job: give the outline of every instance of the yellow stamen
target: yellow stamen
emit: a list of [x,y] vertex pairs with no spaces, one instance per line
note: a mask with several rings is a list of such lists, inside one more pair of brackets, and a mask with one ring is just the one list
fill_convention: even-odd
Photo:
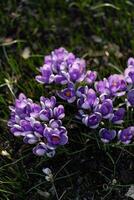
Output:
[[67,97],[70,97],[71,96],[71,92],[69,91],[67,91],[66,94]]

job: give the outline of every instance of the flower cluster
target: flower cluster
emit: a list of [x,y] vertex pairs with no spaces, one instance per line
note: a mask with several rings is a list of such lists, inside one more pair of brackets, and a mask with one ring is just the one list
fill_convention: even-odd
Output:
[[41,76],[36,76],[36,80],[40,83],[44,84],[44,83],[48,84],[52,83],[61,84],[66,84],[69,82],[82,82],[85,77],[85,70],[86,64],[84,59],[76,58],[74,54],[73,53],[69,53],[68,51],[61,47],[61,48],[55,50],[50,54],[52,55],[45,56],[44,63],[42,67],[40,67]]
[[[78,88],[77,93],[78,96],[77,105],[79,109],[78,111],[79,113],[79,117],[85,125],[91,128],[97,128],[100,124],[102,120],[108,120],[114,124],[122,124],[123,122],[124,117],[125,113],[125,109],[123,107],[117,108],[116,109],[113,105],[115,100],[115,98],[110,98],[106,93],[102,93],[99,97],[99,94],[97,97],[97,92],[94,90],[85,86],[86,87],[82,87]],[[81,90],[82,92],[79,91]]]
[[27,98],[24,94],[20,93],[19,98],[15,100],[15,104],[14,106],[10,106],[11,113],[11,117],[7,125],[11,128],[10,129],[14,136],[21,136],[23,137],[23,141],[28,144],[36,144],[36,145],[33,149],[33,153],[40,156],[46,154],[49,156],[54,154],[55,153],[55,149],[60,145],[65,145],[68,141],[67,131],[65,127],[63,126],[62,125],[62,121],[60,121],[64,118],[65,114],[64,111],[64,107],[61,105],[56,106],[56,99],[53,95],[51,98],[40,97],[40,104],[38,104],[34,103],[31,99]]
[[116,136],[117,135],[120,142],[124,143],[125,144],[129,144],[134,136],[134,126],[133,126],[126,128],[122,130],[119,130],[117,134],[116,131],[117,130],[109,130],[105,128],[100,129],[99,133],[100,133],[101,140],[105,143],[107,143],[113,140]]
[[[98,127],[100,128],[100,136],[102,141],[107,143],[111,141],[116,138],[121,142],[127,144],[131,142],[134,136],[134,131],[133,133],[134,126],[129,127],[125,129],[116,131],[118,129],[117,125],[122,125],[124,121],[125,115],[129,107],[134,107],[134,82],[132,74],[134,71],[134,59],[130,58],[128,61],[128,66],[124,73],[120,74],[115,74],[103,79],[104,80],[96,81],[93,85],[87,86],[81,86],[76,90],[77,99],[78,113],[77,118],[81,119],[84,124],[90,128],[95,129]],[[111,125],[113,129],[108,130]],[[120,101],[120,105],[118,104],[118,100]]]
[[109,76],[108,79],[105,78],[101,81],[96,82],[95,85],[96,91],[101,95],[105,94],[110,98],[119,96],[123,96],[125,94],[127,87],[126,82],[123,75],[117,74],[116,74]]
[[[125,115],[127,111],[127,106],[134,106],[134,58],[129,58],[127,68],[124,73],[120,74],[114,74],[102,80],[96,81],[97,77],[97,72],[89,70],[86,70],[86,63],[83,59],[77,58],[71,53],[70,53],[63,48],[59,48],[52,52],[51,55],[45,57],[44,65],[40,68],[41,76],[37,76],[36,79],[39,82],[46,83],[50,83],[54,82],[66,86],[56,93],[61,99],[65,100],[69,103],[77,102],[78,111],[77,118],[81,120],[83,124],[93,129],[100,128],[100,134],[102,142],[108,142],[114,139],[118,134],[118,140],[124,143],[128,143],[128,140],[123,140],[122,133],[123,135],[125,130],[129,130],[129,128],[123,130],[119,130],[117,135],[117,130],[110,130],[106,128],[110,126],[117,129],[117,125],[123,125]],[[49,65],[50,73],[53,79],[49,80],[47,71],[48,67],[45,65]],[[121,98],[122,103],[119,107],[117,99]],[[82,81],[84,86],[80,86]]]
[[41,75],[36,76],[36,79],[39,83],[44,84],[49,84],[53,83],[63,85],[65,85],[65,88],[60,91],[57,92],[58,96],[69,103],[75,102],[76,98],[76,84],[80,83],[83,81],[87,84],[89,85],[93,83],[96,79],[98,74],[94,71],[86,70],[86,63],[84,59],[77,58],[73,53],[70,53],[65,49],[61,47],[61,48],[55,50],[49,55],[45,56],[44,63],[42,67],[40,67],[40,71]]
[[[97,80],[97,71],[86,70],[86,63],[84,59],[77,58],[74,54],[69,52],[63,48],[55,49],[49,56],[45,56],[44,63],[40,70],[41,75],[36,76],[36,80],[40,83],[45,84],[57,84],[62,87],[55,92],[61,99],[65,100],[69,103],[75,102],[77,105],[78,112],[76,116],[83,124],[92,129],[98,128],[98,132],[101,139],[105,144],[114,140],[128,145],[134,139],[134,130],[133,121],[129,119],[129,122],[125,123],[125,116],[128,115],[128,111],[133,112],[134,104],[134,58],[129,58],[128,60],[127,67],[122,74],[115,74],[111,75],[107,78],[103,78],[103,80]],[[67,130],[62,124],[62,120],[65,115],[63,105],[56,106],[56,99],[53,95],[51,98],[40,97],[40,104],[37,104],[23,94],[20,94],[18,99],[16,99],[14,106],[10,106],[11,113],[11,117],[8,123],[11,129],[11,132],[16,136],[24,136],[24,142],[30,144],[37,144],[33,149],[34,154],[39,155],[47,154],[48,155],[54,154],[56,148],[60,145],[65,145],[68,141]]]

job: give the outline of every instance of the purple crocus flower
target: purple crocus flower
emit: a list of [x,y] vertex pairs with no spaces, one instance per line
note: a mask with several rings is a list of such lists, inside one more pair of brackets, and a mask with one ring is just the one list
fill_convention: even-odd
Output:
[[84,94],[78,99],[77,104],[78,106],[84,109],[90,109],[94,107],[99,103],[99,99],[97,98],[96,93],[93,89],[89,89],[85,91],[87,92]]
[[31,111],[31,107],[32,103],[33,103],[31,99],[27,99],[25,95],[21,93],[19,96],[19,98],[15,100],[15,106],[13,106],[9,107],[12,112],[13,115],[13,113],[15,114],[14,117],[17,116],[19,116],[20,119],[24,119],[25,117],[30,115]]
[[95,87],[96,91],[100,94],[109,94],[110,93],[109,88],[109,84],[107,79],[105,77],[103,80],[96,82],[95,83]]
[[49,121],[49,126],[54,129],[57,128],[61,127],[62,125],[62,124],[61,120],[50,119],[52,120]]
[[40,144],[36,144],[38,145],[33,148],[33,153],[38,156],[42,156],[46,154],[48,151],[48,146],[43,142],[38,143]]
[[103,129],[100,129],[99,133],[101,138],[101,141],[105,143],[108,143],[113,140],[116,136],[116,131],[114,130],[109,130],[105,128],[101,128]]
[[53,113],[54,111],[54,117],[57,119],[61,119],[65,117],[64,109],[63,105],[59,105],[59,106],[54,108]]
[[96,112],[90,115],[87,115],[83,117],[82,122],[87,126],[91,128],[96,129],[99,125],[101,121],[102,117],[102,115],[100,113]]
[[96,95],[96,93],[93,89],[89,89],[86,94],[86,98],[84,98],[84,107],[82,108],[86,107],[85,108],[88,106],[90,108],[96,106],[98,104],[99,100]]
[[130,126],[131,132],[134,137],[134,126]]
[[63,145],[67,143],[68,141],[67,132],[65,128],[63,127],[59,128],[61,129],[56,128],[54,129],[47,127],[46,127],[44,131],[44,136],[47,140],[49,146],[52,147],[56,147],[58,145]]
[[128,60],[127,65],[129,67],[133,66],[134,68],[134,58],[132,57],[131,56]]
[[23,132],[23,131],[22,127],[16,124],[13,126],[12,127],[10,130],[11,132],[14,136],[22,136]]
[[86,64],[84,60],[83,59],[79,59],[77,58],[74,62],[73,64],[69,69],[70,80],[74,82],[80,82],[84,80],[85,76],[85,70]]
[[131,141],[134,135],[134,128],[130,127],[127,128],[119,131],[118,134],[119,141],[120,141],[125,144],[129,144]]
[[81,86],[77,88],[76,94],[78,97],[82,97],[85,93],[86,95],[88,91],[88,86]]
[[43,109],[47,108],[50,109],[50,108],[53,109],[55,107],[56,103],[56,99],[53,95],[50,99],[48,98],[46,98],[43,96],[40,97],[40,102]]
[[60,74],[56,74],[55,77],[55,83],[58,84],[64,85],[68,83],[70,79],[70,75],[66,72],[62,71],[61,72]]
[[32,133],[33,129],[29,121],[25,120],[20,120],[19,124],[16,123],[12,125],[11,131],[14,135],[15,136],[24,136],[30,133]]
[[46,55],[44,58],[44,63],[50,65],[52,64],[52,59],[51,55]]
[[131,67],[126,68],[124,72],[125,79],[127,83],[132,84],[130,83],[134,83],[134,66],[129,66]]
[[57,62],[60,63],[62,63],[65,59],[67,55],[68,57],[68,52],[65,48],[61,47],[59,48],[54,50],[51,55],[52,55],[52,60]]
[[44,121],[48,121],[52,118],[53,114],[52,109],[46,108],[42,110],[41,110],[39,114],[40,119]]
[[108,99],[104,100],[102,104],[100,104],[97,106],[96,106],[95,110],[96,112],[100,112],[101,113],[103,118],[106,119],[111,118],[109,117],[113,116],[113,105],[112,100]]
[[64,111],[64,107],[62,105],[56,106],[56,99],[54,96],[50,98],[41,97],[40,100],[40,104],[38,104],[34,103],[31,99],[27,99],[22,93],[17,100],[16,98],[15,105],[10,107],[11,113],[11,117],[8,123],[8,127],[9,126],[11,131],[14,136],[20,136],[24,137],[23,139],[24,143],[31,144],[36,144],[36,148],[34,146],[33,153],[40,156],[45,154],[48,156],[52,156],[55,152],[55,147],[56,149],[59,145],[63,145],[67,143],[68,139],[67,134],[67,130],[62,126],[62,122],[61,119],[63,119],[65,115]]
[[24,138],[24,140],[23,138],[24,143],[30,144],[34,144],[38,142],[38,139],[35,135],[31,134],[27,134]]
[[123,75],[115,74],[113,75],[112,75],[108,78],[109,88],[111,95],[116,96],[120,96],[124,95],[127,88],[126,89],[126,84],[125,77]]
[[72,65],[74,63],[75,59],[76,59],[74,54],[72,53],[68,53],[68,54],[65,58],[66,61],[68,66]]
[[123,121],[125,114],[125,109],[123,108],[118,108],[118,110],[114,111],[114,113],[110,120],[112,123],[117,124],[122,124],[123,122]]
[[68,103],[73,103],[76,99],[76,93],[74,87],[75,86],[71,83],[67,85],[69,86],[68,87],[58,92],[57,93],[57,94],[61,99],[66,100],[67,100]]
[[127,99],[130,105],[130,106],[134,106],[134,89],[133,89],[129,91],[127,95]]
[[30,117],[31,115],[31,117],[35,117],[35,118],[39,117],[39,114],[41,110],[41,106],[35,103],[32,103],[30,107],[31,107]]
[[34,135],[35,135],[40,138],[41,137],[42,137],[44,129],[44,127],[42,123],[38,121],[35,121],[33,125]]
[[21,109],[22,108],[23,109],[27,104],[27,100],[26,96],[22,93],[21,92],[18,98],[18,99],[15,100],[15,105],[16,107]]
[[94,83],[97,77],[97,72],[96,71],[92,71],[88,70],[86,74],[85,81],[86,83],[91,85],[92,84]]
[[32,132],[33,130],[33,128],[30,122],[26,120],[20,120],[20,123],[19,123],[22,128],[23,131],[22,136],[28,135],[27,134]]
[[134,83],[134,71],[130,71],[132,72],[129,72],[129,76],[131,79],[133,85]]
[[51,66],[48,64],[44,64],[46,65],[42,65],[44,66],[40,68],[41,75],[36,76],[36,79],[39,83],[44,84],[44,83],[49,84],[53,82],[54,80],[54,75],[52,71]]
[[55,74],[59,74],[61,70],[62,72],[63,70],[66,71],[67,69],[67,64],[66,60],[68,56],[69,53],[68,52],[65,48],[61,47],[62,48],[56,49],[51,53],[52,61],[52,69]]

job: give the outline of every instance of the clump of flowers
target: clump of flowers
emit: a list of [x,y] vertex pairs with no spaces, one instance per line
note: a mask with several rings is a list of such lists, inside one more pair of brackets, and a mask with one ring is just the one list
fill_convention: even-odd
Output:
[[52,51],[50,55],[45,56],[44,61],[44,63],[42,67],[41,66],[39,72],[40,70],[41,75],[36,76],[36,79],[39,83],[44,84],[57,84],[63,86],[64,84],[64,88],[60,91],[57,91],[57,95],[64,100],[65,100],[69,103],[73,103],[76,99],[76,94],[77,84],[81,83],[82,81],[89,85],[93,83],[96,79],[98,74],[94,71],[86,70],[86,64],[85,60],[77,57],[72,53],[69,52],[65,49],[61,47],[61,48]]
[[[111,75],[109,77],[102,80],[96,81],[91,85],[82,86],[78,87],[76,94],[77,95],[77,99],[78,113],[77,118],[81,120],[87,127],[94,129],[98,128],[100,129],[99,133],[101,140],[105,143],[111,142],[115,139],[120,142],[127,144],[133,141],[134,135],[133,130],[134,126],[128,127],[124,129],[120,130],[118,125],[125,126],[125,115],[128,111],[129,107],[133,109],[134,103],[134,85],[132,73],[134,69],[134,59],[130,58],[128,61],[128,66],[124,73]],[[120,104],[117,103],[120,102]]]
[[14,136],[22,136],[23,138],[24,143],[30,144],[34,144],[36,145],[33,149],[33,153],[40,156],[46,154],[49,156],[53,155],[55,153],[55,149],[60,145],[65,145],[68,141],[67,131],[65,127],[61,125],[63,124],[61,120],[65,117],[64,109],[63,105],[60,105],[56,106],[56,99],[53,95],[51,98],[40,97],[40,104],[34,103],[31,99],[27,98],[24,94],[21,93],[18,98],[18,99],[15,100],[15,104],[14,106],[10,106],[11,113],[11,117],[8,123],[8,127],[9,126],[11,131]]
[[[74,103],[76,106],[78,111],[76,115],[77,119],[78,119],[89,128],[98,130],[98,134],[102,142],[107,143],[114,141],[118,143],[128,144],[133,141],[134,135],[134,130],[133,121],[129,123],[125,121],[125,117],[129,110],[133,112],[134,106],[134,58],[129,58],[127,66],[123,74],[112,74],[107,78],[103,78],[103,80],[97,80],[97,71],[86,70],[86,63],[84,59],[78,58],[72,53],[61,47],[61,48],[55,50],[49,55],[45,56],[43,67],[40,67],[40,75],[35,76],[37,81],[42,84],[56,84],[61,87],[54,93],[63,100],[67,101],[67,103]],[[15,100],[15,105],[10,107],[11,113],[11,117],[8,123],[12,133],[16,136],[22,136],[25,143],[37,145],[33,149],[34,154],[39,155],[53,155],[56,148],[60,145],[65,145],[68,141],[67,130],[62,124],[62,120],[65,116],[63,105],[56,106],[56,99],[53,95],[51,98],[40,97],[40,104],[37,104],[23,94],[20,94],[18,99]]]
[[41,67],[40,68],[41,75],[36,76],[36,80],[40,83],[45,84],[55,83],[58,84],[62,84],[62,85],[66,84],[71,81],[72,82],[74,83],[83,81],[85,77],[86,69],[85,71],[86,65],[86,64],[84,59],[76,58],[74,54],[72,53],[70,53],[65,49],[61,47],[61,48],[54,50],[50,55],[46,56],[45,57],[43,66]]

